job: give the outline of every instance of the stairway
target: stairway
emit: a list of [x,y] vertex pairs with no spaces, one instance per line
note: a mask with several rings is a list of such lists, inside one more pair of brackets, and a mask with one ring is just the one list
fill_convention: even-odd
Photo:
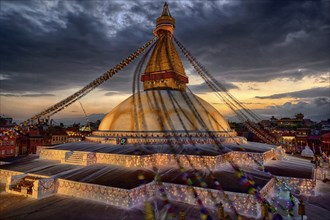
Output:
[[82,165],[83,161],[83,158],[84,152],[74,151],[65,161],[66,164],[69,164]]

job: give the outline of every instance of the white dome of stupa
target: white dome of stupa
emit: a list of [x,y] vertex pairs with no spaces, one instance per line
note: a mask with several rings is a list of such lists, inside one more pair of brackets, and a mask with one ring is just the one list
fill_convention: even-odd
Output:
[[[212,105],[195,95],[189,92],[185,92],[174,90],[148,90],[140,93],[140,97],[136,94],[129,97],[107,114],[102,121],[99,127],[99,131],[183,131],[185,130],[190,131],[209,131],[222,132],[231,130],[229,125],[220,113]],[[135,113],[134,108],[136,108],[137,114]]]

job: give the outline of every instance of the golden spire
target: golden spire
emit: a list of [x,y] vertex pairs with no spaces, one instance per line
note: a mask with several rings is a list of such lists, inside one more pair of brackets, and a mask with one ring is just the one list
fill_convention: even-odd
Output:
[[169,89],[180,90],[185,91],[188,80],[183,67],[181,60],[173,43],[173,37],[175,25],[175,19],[171,16],[168,5],[165,1],[163,8],[162,14],[156,21],[156,27],[153,32],[158,38],[156,45],[149,60],[143,75],[142,75],[141,79],[144,84],[144,90],[157,89]]
[[159,31],[162,30],[171,32],[172,36],[173,35],[175,26],[175,19],[171,16],[168,5],[165,1],[163,8],[162,14],[161,17],[157,18],[156,23],[156,28],[153,33],[158,37],[159,37]]
[[171,16],[167,2],[165,2],[163,8],[162,16]]

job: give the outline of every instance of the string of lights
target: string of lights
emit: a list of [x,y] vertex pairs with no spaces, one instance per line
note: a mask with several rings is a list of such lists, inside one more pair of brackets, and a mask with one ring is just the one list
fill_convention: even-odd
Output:
[[33,116],[20,124],[22,125],[26,125],[40,118],[46,117],[54,114],[62,110],[70,105],[90,92],[97,87],[102,84],[118,72],[123,69],[143,53],[147,47],[148,48],[157,38],[155,37],[145,44],[140,48],[123,60],[118,64],[96,79],[91,82],[81,89],[68,97],[59,102],[43,111]]
[[[196,71],[204,80],[209,87],[215,92],[217,96],[223,100],[245,125],[252,132],[267,143],[274,143],[274,140],[264,132],[260,129],[255,129],[251,126],[252,122],[250,120],[248,116],[251,111],[247,111],[245,108],[238,104],[239,102],[232,98],[232,95],[228,95],[229,93],[224,87],[221,83],[220,83],[200,65],[196,58],[192,56],[190,52],[174,37],[174,41],[175,41],[185,57],[189,61]],[[252,118],[254,117],[250,115]],[[222,91],[222,93],[219,92]]]

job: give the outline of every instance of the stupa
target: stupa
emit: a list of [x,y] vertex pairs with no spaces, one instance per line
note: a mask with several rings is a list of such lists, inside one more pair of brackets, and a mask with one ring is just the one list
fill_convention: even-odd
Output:
[[[261,201],[251,191],[251,185],[258,191],[258,195],[276,204],[273,192],[278,184],[283,184],[301,193],[311,194],[314,189],[313,168],[308,161],[302,166],[295,165],[303,162],[292,157],[287,160],[277,160],[284,152],[280,146],[249,142],[244,138],[238,136],[221,114],[209,103],[190,92],[186,91],[189,80],[173,42],[175,20],[171,15],[166,3],[161,16],[157,19],[154,33],[158,38],[141,77],[145,91],[139,91],[121,103],[103,118],[98,130],[86,142],[70,143],[54,146],[39,146],[37,151],[39,158],[0,166],[0,183],[5,184],[8,201],[15,194],[22,195],[36,199],[25,209],[28,214],[25,219],[57,217],[56,219],[69,217],[75,219],[104,218],[102,210],[106,210],[107,219],[144,219],[144,201],[164,202],[159,213],[169,213],[169,204],[181,203],[174,210],[204,205],[202,211],[209,210],[209,215],[216,217],[220,203],[226,212],[232,215],[236,212],[240,215],[255,219],[261,217]],[[14,213],[25,212],[19,202],[14,206],[22,208],[14,211],[8,208],[2,213],[4,217],[10,217]],[[186,212],[188,220],[200,215],[195,212]],[[42,211],[40,204],[44,207],[54,207],[51,213]],[[237,178],[233,164],[241,170]],[[89,201],[98,201],[97,205]],[[286,214],[286,210],[281,211]]]
[[307,144],[304,149],[301,153],[301,156],[305,157],[309,157],[313,158],[314,157],[314,153],[313,152]]
[[153,32],[158,39],[141,77],[143,83],[144,91],[138,94],[134,94],[120,104],[105,116],[98,129],[88,140],[106,143],[122,143],[121,140],[125,138],[125,144],[144,143],[163,144],[170,137],[178,136],[183,143],[191,142],[191,137],[198,137],[208,144],[212,141],[210,136],[215,137],[216,141],[227,142],[235,142],[244,143],[244,138],[238,137],[235,131],[231,129],[228,123],[221,114],[212,105],[190,92],[186,92],[186,85],[189,81],[184,69],[182,62],[173,42],[173,37],[175,26],[175,20],[171,15],[167,4],[165,3],[162,14],[156,21],[156,27]]

